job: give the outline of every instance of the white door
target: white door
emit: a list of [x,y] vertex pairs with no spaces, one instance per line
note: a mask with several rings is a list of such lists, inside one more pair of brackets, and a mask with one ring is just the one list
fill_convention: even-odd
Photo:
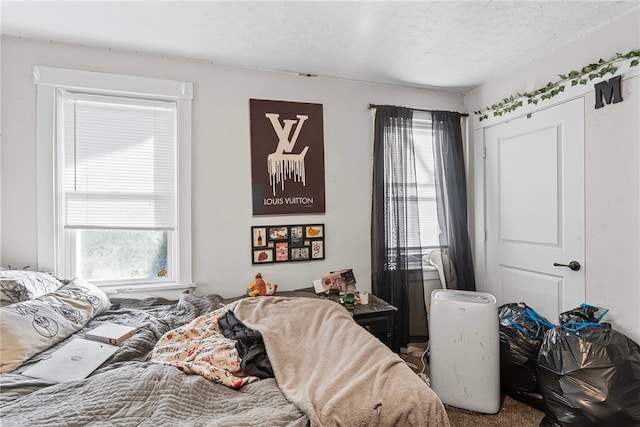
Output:
[[558,314],[578,306],[585,300],[584,185],[584,98],[575,100],[485,129],[486,255],[487,286],[500,303],[524,302],[554,324],[558,324]]

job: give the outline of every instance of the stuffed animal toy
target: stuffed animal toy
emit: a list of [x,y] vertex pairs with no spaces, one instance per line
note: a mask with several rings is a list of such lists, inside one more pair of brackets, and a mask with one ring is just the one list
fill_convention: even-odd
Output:
[[271,282],[263,279],[261,273],[258,273],[255,277],[256,280],[247,286],[248,290],[248,295],[252,297],[257,296],[266,296],[273,295],[276,290],[278,285],[274,284]]

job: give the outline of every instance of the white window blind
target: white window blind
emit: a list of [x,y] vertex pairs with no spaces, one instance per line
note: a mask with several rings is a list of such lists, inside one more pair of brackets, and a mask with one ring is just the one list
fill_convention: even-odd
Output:
[[[415,164],[415,183],[412,175],[401,177],[388,176],[389,188],[388,198],[395,199],[406,197],[412,197],[412,204],[417,197],[417,212],[410,210],[404,213],[407,217],[401,223],[408,227],[405,229],[408,253],[420,260],[420,254],[426,250],[435,248],[440,246],[439,238],[440,232],[437,215],[435,179],[435,162],[433,148],[431,113],[415,111],[412,122],[413,150],[399,150],[404,158],[393,157],[404,163]],[[409,184],[417,184],[417,193],[408,195],[402,191],[404,180]],[[399,167],[390,167],[390,171],[403,170]],[[395,215],[394,209],[388,209],[388,215]],[[396,224],[396,218],[391,218],[389,223]],[[393,233],[397,232],[393,227],[388,232]],[[418,217],[413,217],[416,212]]]
[[414,140],[416,170],[416,177],[418,185],[419,212],[420,220],[420,241],[419,245],[423,248],[434,248],[440,246],[439,237],[440,232],[437,215],[435,176],[435,163],[433,147],[432,125],[431,114],[427,112],[421,112],[415,111],[412,124]]
[[64,228],[74,228],[174,230],[176,226],[176,205],[177,107],[175,102],[142,100],[133,98],[80,94],[65,92],[61,98],[64,124],[62,139],[64,143]]

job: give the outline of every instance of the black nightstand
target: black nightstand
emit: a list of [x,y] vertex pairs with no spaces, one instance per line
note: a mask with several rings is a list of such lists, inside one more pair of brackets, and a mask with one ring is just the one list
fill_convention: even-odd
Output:
[[[369,294],[369,303],[365,305],[361,304],[356,304],[354,310],[351,312],[355,321],[379,339],[390,348],[392,348],[393,321],[397,308],[372,294]],[[321,296],[315,293],[315,289],[312,287],[290,291],[278,292],[277,295],[284,296],[302,296],[317,297],[327,299],[326,295]]]
[[356,304],[355,308],[352,312],[355,321],[362,326],[388,346],[391,348],[391,342],[393,327],[393,316],[398,311],[396,307],[379,298],[371,294],[369,296],[369,304]]

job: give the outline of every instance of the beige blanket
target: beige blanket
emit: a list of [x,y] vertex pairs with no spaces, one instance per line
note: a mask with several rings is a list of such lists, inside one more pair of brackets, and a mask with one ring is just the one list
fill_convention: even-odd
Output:
[[232,309],[237,318],[247,326],[261,332],[279,386],[287,398],[301,409],[309,418],[312,426],[450,426],[443,404],[435,394],[399,357],[354,321],[350,313],[341,306],[328,300],[305,298],[257,297],[238,301]]

